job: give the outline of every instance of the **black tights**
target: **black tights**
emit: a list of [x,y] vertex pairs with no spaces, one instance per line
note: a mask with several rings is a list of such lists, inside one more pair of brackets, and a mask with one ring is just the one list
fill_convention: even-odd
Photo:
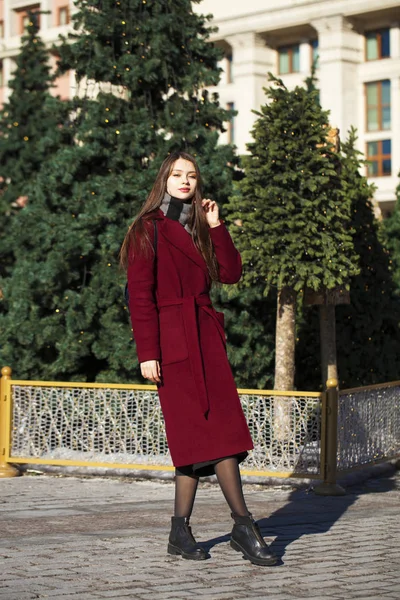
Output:
[[[219,484],[232,513],[239,516],[248,516],[249,514],[243,494],[240,472],[237,459],[233,457],[222,460],[215,465],[215,472]],[[185,517],[189,519],[191,515],[195,499],[199,478],[196,476],[177,475],[175,481],[175,500],[174,515],[177,517]]]
[[248,516],[249,514],[243,494],[241,478],[237,458],[231,457],[218,462],[215,466],[215,471],[217,478],[219,484],[232,513],[238,516]]
[[193,507],[198,484],[199,478],[195,476],[177,475],[175,479],[175,494],[174,517],[185,517],[189,519],[191,515]]

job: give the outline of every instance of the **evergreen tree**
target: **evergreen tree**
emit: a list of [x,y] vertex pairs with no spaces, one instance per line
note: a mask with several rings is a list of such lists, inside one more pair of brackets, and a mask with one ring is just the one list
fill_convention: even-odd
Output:
[[394,210],[390,216],[383,222],[383,237],[388,250],[390,254],[390,262],[392,273],[392,278],[396,289],[396,293],[399,294],[400,290],[400,182],[396,189],[396,201]]
[[79,33],[73,34],[57,48],[60,58],[60,72],[75,69],[78,85],[77,94],[70,104],[72,143],[62,144],[51,162],[44,165],[35,183],[34,200],[19,216],[18,226],[22,232],[16,248],[17,262],[8,291],[10,301],[8,314],[3,325],[5,332],[1,362],[12,365],[18,377],[110,381],[141,381],[134,350],[130,344],[130,325],[123,297],[125,275],[118,270],[118,252],[127,229],[153,184],[158,168],[168,152],[181,148],[196,155],[205,178],[207,193],[221,203],[230,192],[233,160],[232,147],[217,145],[218,135],[231,114],[219,107],[218,98],[200,90],[218,82],[220,52],[207,41],[209,36],[208,18],[196,15],[189,0],[159,2],[138,0],[77,0],[73,26]]
[[338,157],[326,139],[328,116],[318,104],[318,93],[309,83],[307,88],[297,87],[292,91],[288,90],[281,81],[270,75],[271,85],[266,91],[268,103],[262,107],[252,132],[254,141],[247,146],[251,154],[244,159],[245,177],[239,184],[239,194],[233,196],[228,206],[234,235],[242,255],[245,267],[243,281],[244,286],[262,286],[266,295],[273,285],[278,291],[275,384],[276,389],[292,389],[294,384],[295,313],[297,294],[306,288],[318,291],[348,285],[350,277],[357,272],[356,261],[351,232],[349,231],[350,205],[343,193],[337,171]]
[[54,78],[48,62],[49,55],[44,44],[38,34],[37,14],[29,13],[29,21],[21,42],[21,48],[16,60],[16,68],[9,83],[11,94],[9,99],[3,106],[0,112],[0,253],[0,277],[4,276],[12,263],[12,255],[10,251],[10,220],[14,214],[26,205],[29,200],[27,191],[29,183],[36,175],[42,164],[53,150],[45,140],[56,128],[54,100],[50,93]]
[[225,313],[225,325],[227,336],[227,347],[229,359],[235,377],[235,381],[238,388],[253,389],[273,389],[274,337],[274,331],[276,315],[276,299],[272,292],[268,297],[264,296],[259,285],[246,288],[236,286],[225,286],[213,289],[213,299],[215,303]]
[[[336,312],[336,320],[338,371],[342,388],[365,385],[398,379],[400,374],[398,359],[400,351],[400,300],[394,297],[394,286],[388,252],[381,243],[380,227],[375,217],[371,200],[374,193],[374,186],[369,184],[367,178],[360,174],[360,170],[364,163],[356,146],[356,130],[351,128],[347,141],[342,144],[342,169],[341,176],[345,197],[351,204],[351,221],[350,225],[353,236],[355,250],[359,257],[360,274],[352,278],[350,285],[350,304],[339,306]],[[320,368],[318,362],[318,327],[315,308],[306,309],[298,350],[298,359],[297,384],[302,388],[319,387],[320,377]]]

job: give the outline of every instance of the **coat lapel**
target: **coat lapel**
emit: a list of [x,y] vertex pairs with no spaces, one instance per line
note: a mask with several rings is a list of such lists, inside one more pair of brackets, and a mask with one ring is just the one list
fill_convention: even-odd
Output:
[[208,271],[206,263],[203,257],[197,249],[193,241],[191,236],[178,221],[175,221],[165,217],[161,210],[157,214],[157,218],[160,228],[160,232],[170,243],[184,254],[203,270],[208,275]]

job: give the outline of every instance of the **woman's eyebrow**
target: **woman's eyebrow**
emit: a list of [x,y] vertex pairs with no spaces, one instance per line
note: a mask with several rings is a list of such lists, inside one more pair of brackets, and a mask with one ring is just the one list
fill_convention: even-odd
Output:
[[[172,172],[183,172],[183,170],[179,169],[173,169]],[[195,170],[191,170],[191,171],[186,172],[189,173],[195,173],[196,175],[196,171]]]

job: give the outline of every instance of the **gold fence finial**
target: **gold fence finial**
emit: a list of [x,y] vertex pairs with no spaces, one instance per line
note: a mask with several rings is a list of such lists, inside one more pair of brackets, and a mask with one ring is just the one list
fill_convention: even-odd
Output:
[[328,389],[337,388],[338,386],[338,380],[335,378],[331,378],[326,381],[326,388]]

